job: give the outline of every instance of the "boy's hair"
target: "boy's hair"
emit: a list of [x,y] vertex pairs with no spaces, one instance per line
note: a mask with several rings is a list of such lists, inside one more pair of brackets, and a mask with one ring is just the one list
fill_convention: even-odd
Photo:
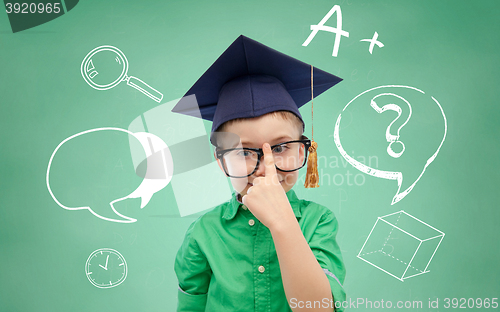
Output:
[[[304,130],[304,125],[300,118],[292,112],[286,111],[280,110],[282,111],[276,111],[272,112],[262,115],[262,116],[266,115],[270,115],[275,118],[279,117],[283,119],[283,120],[287,120],[293,123],[299,130],[299,134],[302,135]],[[250,118],[236,118],[238,119],[233,119],[228,121],[224,123],[219,127],[217,131],[223,132],[226,127],[234,123],[249,119]]]

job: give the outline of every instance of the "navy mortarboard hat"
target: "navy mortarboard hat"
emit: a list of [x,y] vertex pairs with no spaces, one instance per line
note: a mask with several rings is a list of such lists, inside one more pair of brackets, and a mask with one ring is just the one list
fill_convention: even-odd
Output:
[[[242,35],[237,38],[187,92],[183,98],[177,104],[172,111],[213,121],[212,133],[216,131],[222,124],[232,119],[257,117],[271,112],[284,110],[292,112],[302,120],[298,108],[311,100],[311,89],[314,88],[314,96],[319,95],[343,79],[316,68],[312,70],[310,65],[270,48],[256,41]],[[196,101],[183,100],[191,95],[196,95]],[[312,85],[312,74],[314,78],[314,85]]]

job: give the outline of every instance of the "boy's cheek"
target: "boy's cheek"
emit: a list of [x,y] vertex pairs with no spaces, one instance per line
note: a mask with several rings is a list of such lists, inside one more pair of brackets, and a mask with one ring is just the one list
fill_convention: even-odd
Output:
[[281,184],[286,193],[287,192],[293,187],[296,182],[298,178],[298,171],[294,171],[296,172],[291,172],[286,174],[280,175],[279,176],[280,181],[284,181]]
[[[245,195],[246,193],[245,187],[246,189],[248,185],[248,177],[245,178],[230,178],[231,183],[235,191],[239,193],[240,194]],[[217,162],[222,172],[225,174],[225,172],[219,159],[217,159]]]

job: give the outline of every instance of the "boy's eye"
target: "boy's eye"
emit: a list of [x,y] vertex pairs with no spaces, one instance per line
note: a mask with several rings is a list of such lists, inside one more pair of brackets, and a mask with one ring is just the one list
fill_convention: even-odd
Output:
[[279,145],[273,148],[272,152],[275,153],[279,153],[277,154],[285,152],[289,147],[285,144],[283,145]]
[[243,157],[251,157],[253,155],[252,151],[244,150],[240,150],[237,154],[238,156]]

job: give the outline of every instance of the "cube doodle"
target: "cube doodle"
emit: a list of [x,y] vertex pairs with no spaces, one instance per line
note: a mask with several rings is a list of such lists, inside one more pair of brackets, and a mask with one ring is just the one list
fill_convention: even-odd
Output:
[[429,272],[428,267],[444,237],[444,233],[420,220],[403,211],[400,211],[378,218],[357,257],[390,275],[402,281],[409,278]]

